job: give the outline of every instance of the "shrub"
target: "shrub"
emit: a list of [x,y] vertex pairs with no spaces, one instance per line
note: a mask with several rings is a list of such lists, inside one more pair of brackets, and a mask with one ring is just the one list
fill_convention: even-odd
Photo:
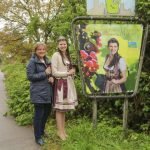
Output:
[[8,104],[10,112],[10,114],[14,116],[16,120],[19,125],[24,125],[31,124],[32,121],[33,107],[30,102],[29,91],[29,83],[26,77],[26,74],[25,65],[21,64],[9,64],[11,65],[6,65],[3,69],[4,73],[5,71],[5,76],[6,80],[5,80],[7,92],[8,94]]

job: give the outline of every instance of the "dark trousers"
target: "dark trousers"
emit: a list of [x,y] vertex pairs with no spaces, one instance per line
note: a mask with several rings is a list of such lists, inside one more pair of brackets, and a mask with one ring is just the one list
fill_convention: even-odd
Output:
[[44,133],[45,125],[49,115],[51,111],[51,104],[34,104],[35,111],[34,114],[34,123],[33,121],[34,127],[34,131],[35,139],[37,139],[41,138],[41,137]]

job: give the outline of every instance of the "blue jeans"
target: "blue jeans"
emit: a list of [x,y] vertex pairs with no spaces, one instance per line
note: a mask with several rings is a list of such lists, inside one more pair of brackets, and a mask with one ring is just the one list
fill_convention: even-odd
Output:
[[35,110],[34,115],[34,123],[33,121],[34,127],[34,131],[35,139],[37,139],[41,138],[41,137],[44,133],[45,125],[47,121],[49,114],[50,116],[51,108],[51,104],[47,103],[49,104],[44,104],[37,103],[35,104],[34,105]]

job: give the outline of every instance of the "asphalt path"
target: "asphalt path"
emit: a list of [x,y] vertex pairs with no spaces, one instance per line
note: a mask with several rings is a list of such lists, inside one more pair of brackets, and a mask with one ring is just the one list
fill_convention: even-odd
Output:
[[5,116],[5,115],[8,111],[8,107],[6,103],[7,99],[5,87],[4,82],[4,75],[1,71],[0,74],[0,150],[39,150],[41,149],[40,146],[37,145],[34,140],[33,130],[31,126],[18,126],[14,120],[14,118],[8,115]]

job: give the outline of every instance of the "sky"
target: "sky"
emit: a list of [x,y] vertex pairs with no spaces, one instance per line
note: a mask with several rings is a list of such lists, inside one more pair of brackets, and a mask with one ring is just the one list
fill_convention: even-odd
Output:
[[0,21],[0,31],[4,26],[4,22],[1,18]]
[[122,0],[122,3],[123,1],[126,5],[125,6],[126,9],[131,9],[135,7],[135,0]]
[[[120,1],[126,4],[125,7],[126,9],[130,9],[135,7],[135,0],[122,0]],[[87,0],[87,8],[88,10],[92,8],[93,8],[93,0]],[[99,2],[104,3],[105,3],[105,0],[99,0]]]

